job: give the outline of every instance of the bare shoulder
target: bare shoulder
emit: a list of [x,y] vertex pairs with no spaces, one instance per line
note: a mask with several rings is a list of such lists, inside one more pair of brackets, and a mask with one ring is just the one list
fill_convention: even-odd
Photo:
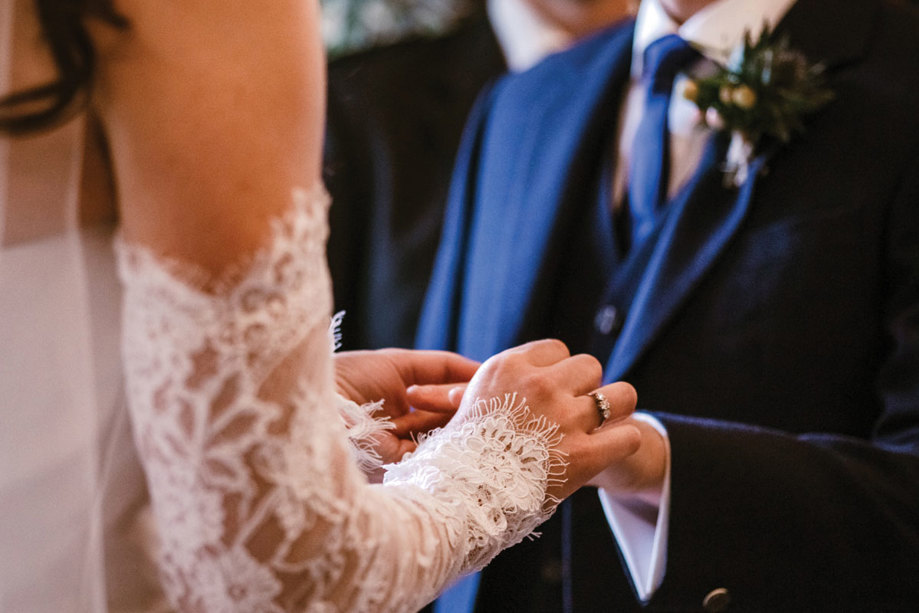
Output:
[[217,270],[232,262],[240,252],[252,251],[264,239],[267,221],[288,206],[292,187],[313,184],[319,175],[324,93],[324,59],[318,32],[318,1],[295,0],[119,0],[116,8],[129,24],[122,30],[96,24],[91,29],[100,54],[97,104],[110,138],[115,165],[125,234],[163,252]]

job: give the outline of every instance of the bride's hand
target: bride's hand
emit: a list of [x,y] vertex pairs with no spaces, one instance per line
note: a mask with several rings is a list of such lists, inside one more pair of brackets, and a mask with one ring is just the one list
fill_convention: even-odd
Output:
[[[566,346],[558,340],[544,340],[530,343],[503,352],[484,362],[470,382],[463,399],[456,419],[462,419],[472,410],[477,399],[487,399],[515,392],[524,397],[533,416],[543,416],[558,425],[563,437],[556,450],[566,454],[568,463],[564,483],[551,485],[548,494],[560,498],[568,496],[609,465],[623,460],[639,450],[642,434],[628,418],[635,410],[637,394],[630,384],[619,382],[600,387],[602,379],[602,367],[596,359],[587,355],[570,355]],[[604,421],[601,417],[595,399],[587,394],[595,391],[602,393],[610,404],[610,417]]]
[[374,447],[385,463],[396,462],[416,447],[414,436],[446,424],[456,411],[465,386],[478,367],[478,363],[453,353],[440,351],[421,351],[398,349],[385,349],[373,351],[351,351],[334,354],[334,365],[336,385],[341,395],[359,404],[383,400],[382,408],[373,417],[388,417],[395,427],[377,435]]

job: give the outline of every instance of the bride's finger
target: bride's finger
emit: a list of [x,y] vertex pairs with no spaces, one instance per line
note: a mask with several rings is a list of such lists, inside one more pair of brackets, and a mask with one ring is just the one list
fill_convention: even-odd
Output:
[[609,411],[609,417],[601,421],[599,400],[591,396],[597,410],[598,425],[602,427],[608,427],[623,419],[632,415],[636,409],[637,401],[637,392],[629,383],[618,381],[598,388],[594,391],[606,399]]
[[536,366],[548,366],[556,363],[569,357],[570,353],[566,345],[561,341],[554,339],[544,339],[526,343],[508,350],[504,353],[519,353],[524,355],[529,363]]
[[[634,389],[630,384],[623,382],[616,382],[582,394],[575,399],[578,413],[575,417],[579,429],[589,432],[616,424],[633,413],[637,402],[637,395]],[[573,370],[571,376],[575,376]]]
[[628,422],[619,422],[596,430],[589,435],[588,439],[591,450],[584,463],[585,472],[595,475],[605,468],[630,456],[638,450],[641,444],[641,433],[638,427]]
[[571,407],[569,415],[569,419],[573,420],[577,429],[585,433],[589,433],[601,426],[604,421],[601,416],[599,407],[601,400],[586,393],[576,397]]
[[596,389],[602,380],[603,370],[602,366],[598,360],[592,356],[585,354],[578,354],[564,360],[550,367],[554,377],[558,384],[569,390],[572,395],[577,396],[584,395],[591,391]]

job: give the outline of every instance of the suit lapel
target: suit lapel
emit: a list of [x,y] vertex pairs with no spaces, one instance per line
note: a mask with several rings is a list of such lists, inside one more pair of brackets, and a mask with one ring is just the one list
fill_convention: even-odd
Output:
[[754,159],[750,167],[751,178],[737,190],[724,188],[720,165],[727,147],[726,135],[715,135],[710,140],[694,177],[677,195],[671,203],[644,275],[636,290],[624,326],[606,366],[606,380],[621,379],[649,346],[717,260],[746,217],[754,192],[756,177],[772,152],[766,152]]
[[[723,188],[719,166],[727,147],[727,135],[717,135],[711,139],[693,179],[673,201],[642,280],[638,286],[622,331],[606,366],[606,380],[622,379],[659,335],[662,329],[685,302],[740,228],[750,209],[759,175],[770,159],[781,150],[775,145],[753,159],[748,180],[736,191]],[[792,47],[800,50],[810,61],[821,62],[830,70],[862,56],[876,9],[871,3],[837,3],[832,0],[798,0],[780,24],[778,30],[789,35]],[[830,14],[835,16],[830,24],[825,17]]]

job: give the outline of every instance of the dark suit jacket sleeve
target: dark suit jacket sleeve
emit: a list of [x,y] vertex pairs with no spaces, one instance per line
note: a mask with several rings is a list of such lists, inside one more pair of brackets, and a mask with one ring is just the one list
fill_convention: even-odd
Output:
[[476,184],[475,177],[478,172],[477,162],[481,142],[486,129],[495,89],[494,84],[485,87],[479,96],[467,120],[453,173],[441,237],[432,275],[428,286],[422,311],[415,346],[420,349],[434,349],[457,350],[456,334],[461,305],[464,268],[469,226],[473,213]]
[[[891,347],[877,383],[885,407],[875,423],[873,439],[866,440],[819,433],[796,435],[727,422],[664,414],[657,415],[669,431],[672,450],[672,493],[667,566],[664,582],[651,601],[652,606],[667,609],[697,606],[709,589],[727,587],[738,610],[779,610],[900,611],[919,606],[919,326],[919,161],[904,165],[907,171],[888,223],[887,328]],[[847,408],[826,406],[818,410],[833,411]]]

